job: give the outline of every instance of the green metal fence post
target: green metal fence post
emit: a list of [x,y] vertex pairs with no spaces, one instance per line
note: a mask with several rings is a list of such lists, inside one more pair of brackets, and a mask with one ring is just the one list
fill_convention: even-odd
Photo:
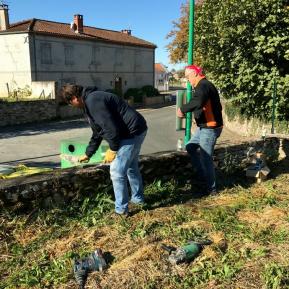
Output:
[[[190,0],[190,7],[189,26],[189,31],[188,60],[188,65],[194,64],[193,63],[193,59],[194,39],[194,12],[195,2],[194,0]],[[191,136],[192,115],[192,113],[187,113],[186,116],[186,124],[185,139],[185,143],[186,143],[190,140]],[[187,99],[186,97],[187,104],[192,98],[192,89],[191,85],[188,80],[187,85]]]
[[[185,90],[177,90],[176,93],[176,114],[178,109],[178,108],[182,106],[183,104],[183,100],[185,96]],[[184,130],[183,129],[183,118],[180,118],[176,116],[176,131]]]

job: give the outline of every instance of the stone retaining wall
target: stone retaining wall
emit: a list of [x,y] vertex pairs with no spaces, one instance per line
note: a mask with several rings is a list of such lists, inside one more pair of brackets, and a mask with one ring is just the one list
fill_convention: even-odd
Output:
[[238,134],[244,136],[248,137],[252,136],[261,137],[262,135],[266,135],[270,134],[271,130],[271,124],[266,124],[256,119],[243,120],[239,117],[235,117],[234,119],[229,119],[227,115],[225,114],[223,115],[224,119],[224,123],[227,128],[232,131],[238,131]]
[[[240,135],[248,137],[252,136],[255,137],[261,137],[262,135],[271,136],[272,128],[272,122],[265,122],[260,120],[256,118],[245,119],[240,116],[230,117],[225,113],[225,109],[223,109],[223,113],[224,123],[227,128],[232,131],[236,132]],[[288,135],[289,129],[289,122],[278,122],[278,120],[275,120],[274,129],[274,134],[279,133],[287,133]],[[222,102],[223,107],[225,108],[227,102]]]
[[[0,201],[7,205],[22,202],[43,201],[46,205],[54,202],[59,203],[66,202],[73,198],[77,198],[78,194],[101,191],[107,186],[111,184],[109,173],[109,166],[105,165],[97,165],[83,168],[58,169],[52,172],[43,174],[4,180],[0,181]],[[168,180],[179,176],[183,178],[187,178],[192,174],[192,170],[189,157],[186,152],[166,152],[140,157],[140,165],[143,178],[145,183],[151,183],[155,180]],[[270,159],[280,156],[289,158],[289,138],[285,139],[271,138],[264,141],[259,141],[226,147],[219,147],[215,152],[215,160],[219,168],[222,169],[231,165],[236,164],[240,165],[246,160],[248,149],[253,146],[256,150],[265,149]]]
[[0,116],[1,114],[0,123],[0,127],[3,126],[19,124],[27,123],[36,122],[47,120],[55,119],[57,116],[55,100],[39,100],[35,101],[30,101],[8,102],[0,102]]
[[[61,119],[65,119],[83,116],[83,112],[81,109],[77,109],[67,105],[62,105],[58,103],[58,100],[53,99],[49,100],[22,101],[12,102],[0,102],[0,113],[1,117],[0,122],[0,127],[3,126],[21,124],[28,123],[32,123],[36,121],[42,121],[51,120],[57,118]],[[165,104],[164,96],[145,98],[144,103],[140,106],[149,106],[159,104]],[[168,103],[169,101],[165,102]]]
[[57,114],[60,119],[67,119],[72,118],[79,117],[79,118],[84,116],[83,111],[82,109],[73,107],[68,105],[59,105],[58,107]]

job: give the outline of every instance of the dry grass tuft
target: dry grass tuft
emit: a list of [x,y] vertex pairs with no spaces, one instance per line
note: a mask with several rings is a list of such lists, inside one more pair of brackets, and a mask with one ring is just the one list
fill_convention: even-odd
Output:
[[29,227],[28,227],[24,230],[22,230],[13,235],[15,236],[15,238],[22,246],[26,246],[29,243],[38,238],[40,234],[43,234],[43,230],[40,227],[36,226],[31,226]]
[[207,246],[202,250],[201,259],[203,259],[216,260],[219,256],[220,254],[217,252],[216,251],[212,246]]
[[110,271],[114,271],[121,270],[129,269],[138,266],[138,262],[144,261],[147,260],[151,260],[155,258],[156,256],[157,246],[154,244],[150,244],[145,246],[144,246],[136,250],[133,254],[129,255],[120,261],[116,263],[112,264],[111,268],[110,266]]
[[210,200],[207,201],[209,207],[210,206],[214,207],[225,206],[232,206],[236,204],[237,203],[241,203],[245,198],[244,196],[232,195],[220,195],[217,197],[215,197],[213,202]]
[[275,227],[284,226],[288,227],[288,221],[285,219],[288,218],[288,214],[287,210],[279,208],[265,207],[263,211],[259,212],[252,211],[248,210],[245,210],[238,212],[238,219],[243,222],[246,222],[250,224],[254,224],[264,228],[265,227]]
[[255,261],[247,262],[243,268],[240,272],[236,277],[234,281],[234,287],[232,288],[241,289],[259,289],[264,288],[264,285],[261,279],[261,273],[263,269],[263,264],[258,260],[259,261]]
[[212,225],[206,221],[202,220],[192,220],[194,221],[186,222],[184,223],[179,226],[179,228],[188,229],[199,228],[197,227],[202,228],[204,228],[202,229],[208,230],[212,229]]
[[81,245],[79,244],[84,244],[84,235],[86,240],[88,237],[86,236],[91,236],[93,232],[89,232],[85,230],[78,228],[79,229],[74,229],[70,234],[61,238],[50,240],[46,243],[45,249],[50,253],[50,256],[57,257],[59,257],[66,253],[67,251],[76,249]]

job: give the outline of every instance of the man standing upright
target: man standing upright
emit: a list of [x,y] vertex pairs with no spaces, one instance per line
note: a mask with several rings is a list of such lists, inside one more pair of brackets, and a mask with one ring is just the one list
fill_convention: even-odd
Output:
[[111,93],[99,91],[94,87],[83,88],[81,85],[68,85],[62,87],[61,94],[65,101],[69,104],[75,107],[82,108],[88,120],[93,132],[92,136],[86,150],[85,155],[80,158],[80,162],[88,161],[98,148],[103,138],[108,142],[110,148],[106,153],[104,162],[111,163],[110,168],[110,174],[113,186],[115,197],[115,213],[122,215],[127,215],[129,198],[127,183],[128,179],[131,189],[131,203],[140,204],[144,203],[143,185],[138,163],[139,153],[147,132],[147,127],[146,122],[143,116],[133,108],[128,105],[123,99]]
[[197,128],[189,142],[186,145],[186,150],[190,155],[192,160],[192,164],[196,171],[197,176],[205,191],[204,194],[209,194],[213,195],[217,193],[216,184],[215,172],[213,160],[213,153],[215,144],[222,131],[223,124],[222,113],[222,109],[219,94],[216,88],[211,82],[207,80],[205,76],[202,72],[202,68],[195,65],[190,65],[185,68],[185,76],[194,89],[194,95],[191,101],[178,109],[177,113],[178,117],[184,117],[186,113],[193,112]]

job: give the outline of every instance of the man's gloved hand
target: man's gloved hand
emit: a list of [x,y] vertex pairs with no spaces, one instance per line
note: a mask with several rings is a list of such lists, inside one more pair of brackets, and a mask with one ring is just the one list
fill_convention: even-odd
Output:
[[80,163],[86,163],[91,159],[86,155],[82,155],[84,156],[80,156],[78,160]]
[[109,149],[106,151],[105,157],[103,162],[106,163],[110,163],[115,159],[117,152],[115,151],[113,151]]

